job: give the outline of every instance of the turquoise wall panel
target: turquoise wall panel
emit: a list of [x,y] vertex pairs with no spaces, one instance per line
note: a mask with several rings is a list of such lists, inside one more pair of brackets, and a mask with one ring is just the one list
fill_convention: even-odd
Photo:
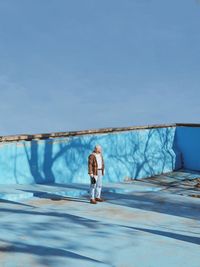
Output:
[[177,139],[176,143],[178,148],[182,153],[182,160],[184,168],[187,169],[193,170],[200,171],[200,127],[187,127],[183,126],[185,127],[177,127],[176,133]]

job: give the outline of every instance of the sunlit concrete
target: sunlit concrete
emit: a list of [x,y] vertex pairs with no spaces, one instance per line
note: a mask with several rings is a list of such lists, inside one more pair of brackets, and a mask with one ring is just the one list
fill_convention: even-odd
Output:
[[[75,184],[71,185],[25,185],[17,187],[5,187],[1,190],[4,194],[4,199],[0,199],[0,209],[1,213],[0,224],[0,267],[49,266],[55,267],[72,266],[86,266],[145,267],[180,267],[199,267],[200,257],[200,199],[188,196],[192,194],[198,195],[200,191],[195,185],[195,179],[199,177],[199,173],[180,171],[142,180],[130,180],[125,183],[105,184],[103,194],[105,202],[92,205],[88,203],[88,185]],[[6,199],[6,195],[12,191],[12,195],[20,194],[12,200]]]

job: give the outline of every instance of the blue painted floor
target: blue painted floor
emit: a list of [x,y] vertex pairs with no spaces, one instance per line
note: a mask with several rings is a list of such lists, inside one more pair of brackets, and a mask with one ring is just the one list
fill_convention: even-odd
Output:
[[200,204],[200,189],[194,187],[200,174],[188,171],[179,171],[138,181],[131,181],[119,184],[105,184],[103,195],[106,201],[95,205],[88,204],[87,185],[35,185],[1,186],[0,205],[0,267],[49,266],[56,267],[81,266],[85,267],[89,266],[142,267],[200,267]]

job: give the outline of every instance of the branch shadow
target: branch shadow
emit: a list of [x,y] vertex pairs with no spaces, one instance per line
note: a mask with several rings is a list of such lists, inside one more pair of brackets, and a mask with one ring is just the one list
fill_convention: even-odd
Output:
[[162,196],[157,193],[147,192],[143,193],[137,194],[128,194],[112,193],[106,194],[109,203],[116,205],[139,209],[147,211],[151,211],[159,213],[167,214],[171,215],[199,220],[200,218],[200,207],[198,202],[194,203],[187,202],[183,200],[178,201],[174,198],[169,199],[169,197],[167,198]]
[[135,227],[127,226],[122,226],[124,227],[135,231],[136,230],[148,233],[162,236],[167,237],[178,240],[186,242],[195,244],[200,245],[200,238],[195,236],[189,236],[176,233],[170,232],[159,230],[150,229],[144,228]]
[[10,245],[5,245],[0,247],[0,252],[13,253],[17,253],[30,254],[38,256],[47,257],[45,256],[52,257],[61,257],[74,259],[78,260],[77,259],[84,261],[88,261],[94,263],[103,263],[102,261],[96,260],[92,258],[84,256],[80,254],[69,251],[69,250],[52,247],[37,245],[32,245],[18,241],[17,243],[15,240],[14,244]]

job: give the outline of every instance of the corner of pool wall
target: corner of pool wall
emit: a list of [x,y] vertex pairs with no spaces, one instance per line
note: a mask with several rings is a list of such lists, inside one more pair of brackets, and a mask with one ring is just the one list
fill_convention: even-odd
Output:
[[177,139],[176,143],[178,148],[181,152],[182,158],[182,164],[184,168],[189,170],[200,171],[200,124],[198,123],[177,123],[177,127],[176,131]]
[[116,128],[108,128],[70,132],[64,132],[44,134],[27,135],[3,136],[0,139],[0,184],[24,184],[69,183],[88,183],[89,181],[87,166],[88,157],[96,144],[102,145],[105,164],[105,171],[104,182],[122,182],[127,177],[134,179],[145,178],[183,168],[200,170],[200,161],[198,157],[200,149],[200,142],[198,139],[200,132],[200,124],[182,124],[168,124],[139,126]]

